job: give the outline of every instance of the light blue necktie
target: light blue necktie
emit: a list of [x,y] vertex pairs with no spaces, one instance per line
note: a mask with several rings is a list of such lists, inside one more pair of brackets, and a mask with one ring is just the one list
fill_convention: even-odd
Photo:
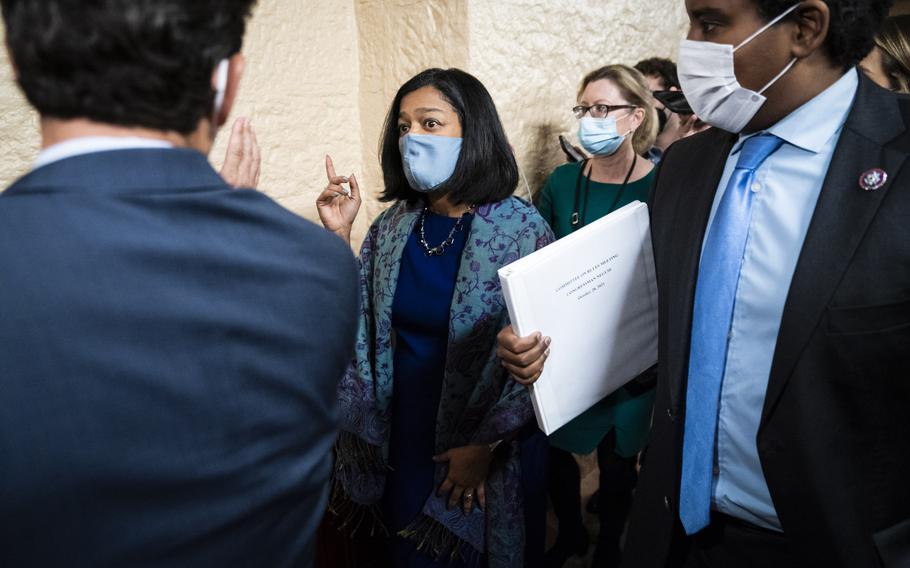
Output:
[[736,292],[751,218],[752,187],[756,171],[768,156],[782,146],[783,140],[773,135],[763,134],[748,138],[742,146],[737,164],[718,207],[703,247],[695,295],[686,401],[679,516],[687,534],[691,535],[709,525],[713,477],[713,465],[720,395],[726,360],[729,333],[731,326]]

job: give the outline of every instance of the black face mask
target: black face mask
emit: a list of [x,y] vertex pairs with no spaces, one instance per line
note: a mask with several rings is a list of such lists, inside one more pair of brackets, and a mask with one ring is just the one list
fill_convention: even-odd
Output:
[[688,102],[683,93],[680,91],[663,90],[665,91],[655,91],[651,94],[664,106],[666,111],[681,114],[693,114],[694,112]]

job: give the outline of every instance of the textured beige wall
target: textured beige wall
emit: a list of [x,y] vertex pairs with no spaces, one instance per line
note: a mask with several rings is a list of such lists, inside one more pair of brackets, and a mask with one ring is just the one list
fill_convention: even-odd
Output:
[[[357,173],[365,193],[365,206],[354,232],[355,247],[372,218],[380,211],[381,176],[377,156],[381,126],[395,91],[405,80],[426,67],[460,67],[478,76],[493,94],[522,168],[534,190],[542,184],[549,171],[562,160],[556,141],[558,133],[573,134],[575,125],[570,113],[579,80],[586,71],[611,62],[633,63],[649,55],[674,55],[686,21],[683,0],[261,0],[251,22],[245,48],[249,67],[234,114],[252,116],[264,156],[261,189],[298,214],[316,220],[314,200],[325,184],[323,157],[331,153],[341,174]],[[3,54],[0,63],[0,187],[5,187],[28,168],[38,149],[37,122],[13,83],[12,74]],[[222,136],[212,154],[212,162],[219,166],[227,137]]]

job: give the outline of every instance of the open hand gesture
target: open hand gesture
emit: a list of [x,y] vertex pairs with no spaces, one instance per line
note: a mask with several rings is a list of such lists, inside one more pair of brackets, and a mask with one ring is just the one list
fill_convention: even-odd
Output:
[[235,120],[232,129],[224,162],[220,173],[223,179],[234,188],[249,188],[256,189],[259,183],[261,160],[260,149],[250,119],[241,117]]
[[[324,190],[319,196],[316,203],[319,216],[322,223],[325,228],[335,233],[349,243],[352,226],[362,202],[359,185],[353,173],[350,177],[337,176],[334,167],[331,157],[327,155],[325,163],[328,184]],[[350,191],[346,191],[342,184],[349,183]]]

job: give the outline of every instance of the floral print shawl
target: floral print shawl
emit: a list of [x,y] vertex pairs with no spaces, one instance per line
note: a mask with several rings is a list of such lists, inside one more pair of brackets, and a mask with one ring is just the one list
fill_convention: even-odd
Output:
[[[448,346],[443,387],[436,425],[436,453],[471,444],[490,444],[504,439],[497,449],[486,483],[487,508],[466,514],[457,507],[447,511],[445,498],[429,494],[421,515],[401,533],[433,556],[487,553],[490,568],[523,567],[524,527],[518,447],[515,435],[534,415],[527,389],[509,378],[496,355],[496,335],[509,322],[496,270],[553,242],[553,233],[534,207],[513,196],[505,200],[477,208],[462,256],[450,310]],[[337,444],[332,509],[355,529],[365,522],[374,527],[381,522],[378,505],[383,494],[388,455],[393,374],[394,334],[391,314],[404,247],[422,211],[422,206],[400,201],[376,218],[360,250],[361,312],[355,357],[339,388],[342,431]],[[446,478],[446,463],[436,466],[436,487]]]

